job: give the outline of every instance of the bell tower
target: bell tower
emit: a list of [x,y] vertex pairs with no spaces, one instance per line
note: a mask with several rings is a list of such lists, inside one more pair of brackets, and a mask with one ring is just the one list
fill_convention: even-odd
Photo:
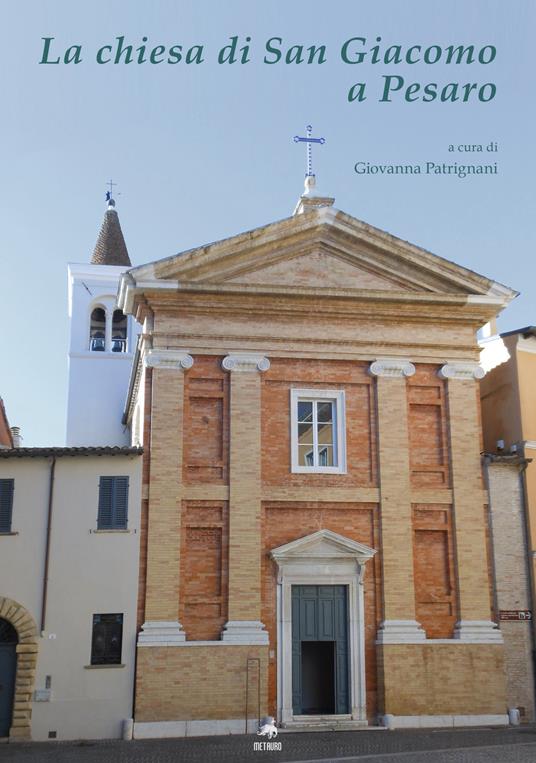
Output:
[[129,434],[121,423],[123,408],[126,397],[132,360],[139,328],[131,316],[126,316],[117,307],[117,290],[120,277],[131,264],[111,190],[107,195],[107,207],[90,264],[68,264],[68,305],[70,328],[68,363],[68,396],[66,446],[129,445]]

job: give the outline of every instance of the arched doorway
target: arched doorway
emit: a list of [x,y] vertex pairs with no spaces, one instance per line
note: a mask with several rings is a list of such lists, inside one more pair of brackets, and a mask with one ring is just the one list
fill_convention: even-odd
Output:
[[0,737],[8,737],[12,721],[16,674],[18,634],[13,625],[3,618],[0,618]]
[[[7,736],[11,739],[31,739],[32,698],[34,690],[38,650],[38,636],[36,624],[30,612],[20,603],[7,597],[0,596],[0,625],[4,636],[0,636],[0,647],[2,651],[2,665],[8,665],[15,668],[14,692],[11,698],[11,708],[16,708],[16,718],[12,719],[13,709],[9,710],[7,724],[11,723],[11,728],[5,729],[5,712],[3,702],[8,706],[7,698],[9,695],[6,688],[1,690],[6,695],[0,699],[0,736]],[[7,688],[7,668],[2,668],[0,683]],[[13,641],[13,633],[12,628],[15,632],[15,641]],[[13,650],[16,656],[13,660]]]

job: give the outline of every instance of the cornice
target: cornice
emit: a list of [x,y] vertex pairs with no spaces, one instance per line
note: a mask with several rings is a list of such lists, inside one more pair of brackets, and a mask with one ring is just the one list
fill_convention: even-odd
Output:
[[[119,305],[127,312],[131,313],[139,296],[165,294],[175,302],[183,302],[185,293],[229,294],[236,298],[269,295],[281,303],[281,297],[310,298],[322,305],[332,297],[365,303],[374,310],[383,303],[416,305],[421,304],[458,304],[467,317],[474,316],[477,323],[485,323],[516,295],[515,291],[333,208],[322,207],[306,214],[284,219],[129,270],[121,279]],[[229,279],[318,250],[383,277],[396,285],[394,290],[377,291],[357,289],[339,289],[253,285],[245,278],[246,284],[231,283]]]

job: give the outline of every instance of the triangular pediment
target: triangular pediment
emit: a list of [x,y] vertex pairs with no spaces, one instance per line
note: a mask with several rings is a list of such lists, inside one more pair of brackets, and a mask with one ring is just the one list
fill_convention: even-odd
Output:
[[285,258],[273,264],[254,268],[229,279],[227,283],[249,284],[263,286],[279,286],[283,285],[310,288],[368,289],[385,291],[407,289],[409,285],[394,278],[383,277],[372,271],[340,257],[316,250],[312,252],[291,258]]
[[301,561],[340,559],[354,559],[363,562],[375,555],[376,550],[332,531],[323,529],[271,550],[271,557],[278,562],[289,561]]
[[[345,297],[362,296],[367,299],[396,298],[397,293],[404,299],[433,299],[438,296],[486,299],[494,304],[495,313],[516,296],[516,292],[487,278],[378,229],[331,207],[324,207],[132,269],[124,279],[122,289],[139,292],[151,288],[232,292],[312,293],[316,296],[340,294]],[[127,294],[124,305],[131,299]]]

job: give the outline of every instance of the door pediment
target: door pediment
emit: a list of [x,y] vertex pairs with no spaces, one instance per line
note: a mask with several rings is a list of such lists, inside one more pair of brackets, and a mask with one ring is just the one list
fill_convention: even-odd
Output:
[[317,563],[331,561],[347,561],[354,560],[362,565],[376,554],[376,550],[332,531],[324,529],[273,549],[270,555],[280,566],[286,563],[300,562],[309,563]]

